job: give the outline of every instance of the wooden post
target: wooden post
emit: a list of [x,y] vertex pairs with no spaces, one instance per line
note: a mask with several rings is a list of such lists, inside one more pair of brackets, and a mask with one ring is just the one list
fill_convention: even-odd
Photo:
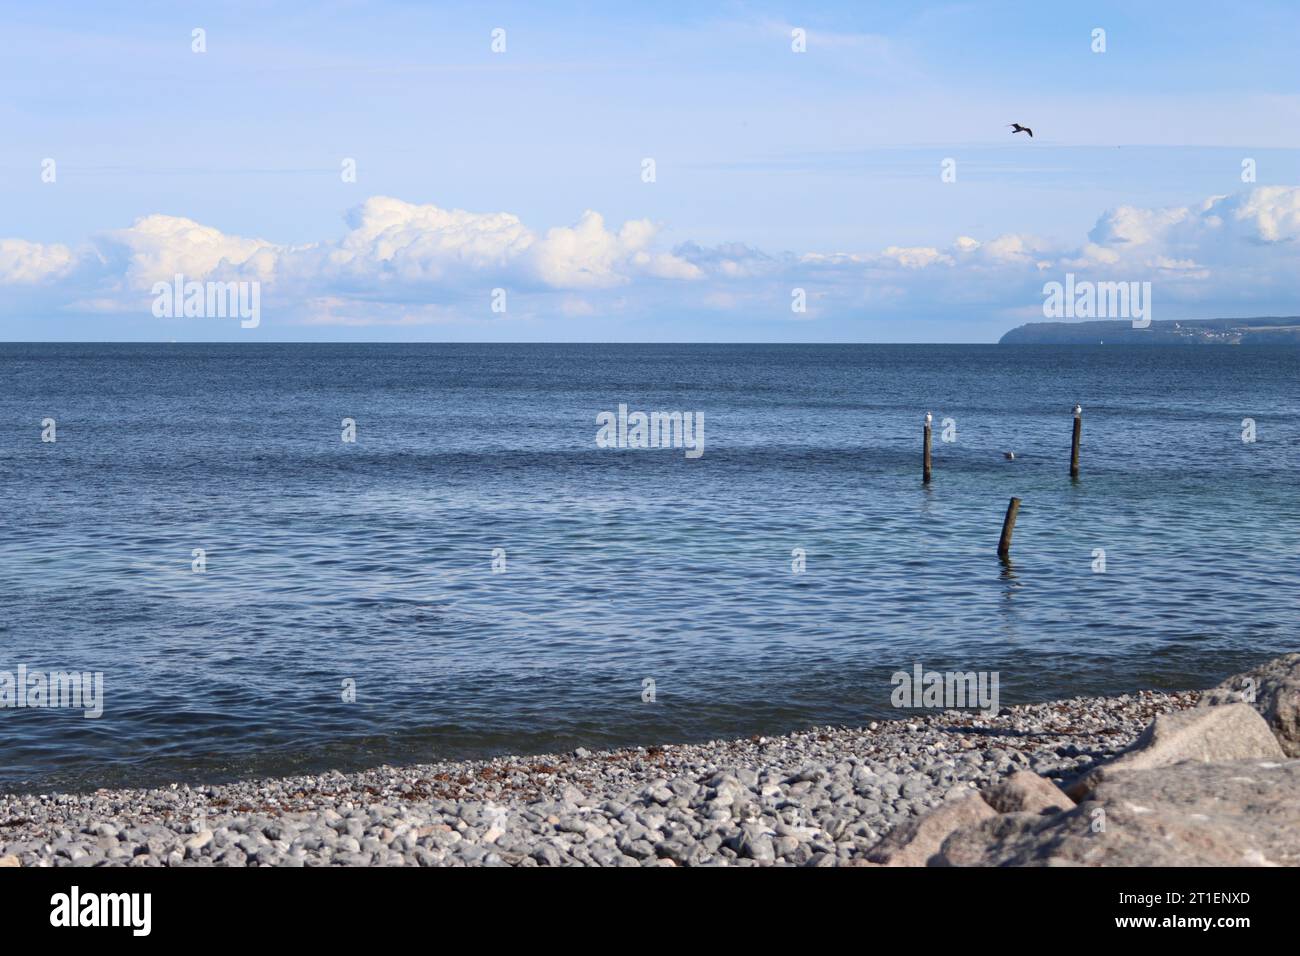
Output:
[[1081,434],[1081,407],[1077,402],[1073,409],[1073,429],[1070,474],[1071,478],[1079,478],[1079,458]]
[[932,416],[928,411],[924,419],[923,442],[923,483],[928,485],[931,481],[932,471],[931,448],[931,426]]
[[1021,501],[1019,497],[1011,497],[1004,520],[998,548],[998,556],[1004,560],[1009,558],[1012,537]]

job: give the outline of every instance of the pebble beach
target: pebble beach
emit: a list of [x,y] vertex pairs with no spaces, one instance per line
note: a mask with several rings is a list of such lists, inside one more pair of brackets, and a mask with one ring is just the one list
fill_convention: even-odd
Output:
[[1072,699],[1004,708],[994,716],[971,711],[928,712],[853,728],[823,726],[786,735],[704,743],[432,764],[229,783],[69,794],[12,794],[0,796],[0,866],[671,866],[867,866],[866,854],[892,829],[962,792],[975,791],[1023,769],[1060,782],[1076,776],[1129,746],[1156,715],[1193,707],[1201,694],[1189,691]]

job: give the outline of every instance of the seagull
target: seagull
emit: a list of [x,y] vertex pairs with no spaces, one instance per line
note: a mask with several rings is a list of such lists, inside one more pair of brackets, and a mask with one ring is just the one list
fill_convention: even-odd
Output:
[[1011,124],[1007,124],[1013,129],[1013,135],[1020,132],[1024,132],[1028,134],[1030,138],[1033,138],[1033,133],[1031,129],[1018,123]]
[[932,421],[932,416],[930,412],[927,412],[924,420],[926,425],[930,425]]
[[1015,460],[1015,456],[1014,452],[1005,451],[1003,454],[1005,459],[1009,461]]

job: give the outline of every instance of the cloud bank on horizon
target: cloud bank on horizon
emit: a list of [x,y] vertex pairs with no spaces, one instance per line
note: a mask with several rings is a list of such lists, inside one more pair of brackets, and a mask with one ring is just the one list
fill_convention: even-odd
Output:
[[[573,315],[621,318],[647,333],[663,314],[766,316],[783,322],[815,324],[820,316],[856,312],[906,323],[908,316],[990,308],[1012,325],[1042,318],[1043,284],[1073,272],[1080,279],[1153,282],[1156,318],[1265,313],[1277,303],[1300,298],[1300,187],[1260,186],[1179,206],[1156,208],[1121,206],[1104,212],[1087,235],[1068,245],[1017,232],[987,237],[954,236],[946,244],[888,247],[869,251],[774,251],[737,243],[707,245],[689,240],[664,249],[656,240],[661,228],[648,220],[630,220],[613,229],[598,212],[587,210],[573,224],[536,229],[509,212],[473,212],[375,195],[349,212],[343,235],[298,245],[236,235],[181,217],[153,213],[76,245],[0,238],[0,308],[8,322],[33,310],[118,317],[148,315],[156,283],[250,280],[260,283],[268,328],[289,339],[306,328],[462,327],[491,338],[494,331],[521,329],[536,338],[566,338],[562,324]],[[195,333],[213,335],[223,320],[205,319]],[[506,292],[506,310],[492,310],[496,289]]]

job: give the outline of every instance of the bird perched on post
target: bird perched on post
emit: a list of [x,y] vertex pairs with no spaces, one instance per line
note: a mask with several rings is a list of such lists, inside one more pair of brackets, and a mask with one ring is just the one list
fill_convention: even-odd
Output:
[[1026,132],[1030,138],[1033,138],[1033,134],[1032,129],[1029,128],[1017,123],[1008,124],[1012,129],[1013,135],[1020,132]]
[[930,412],[927,412],[924,421],[927,426],[932,423],[932,416]]

